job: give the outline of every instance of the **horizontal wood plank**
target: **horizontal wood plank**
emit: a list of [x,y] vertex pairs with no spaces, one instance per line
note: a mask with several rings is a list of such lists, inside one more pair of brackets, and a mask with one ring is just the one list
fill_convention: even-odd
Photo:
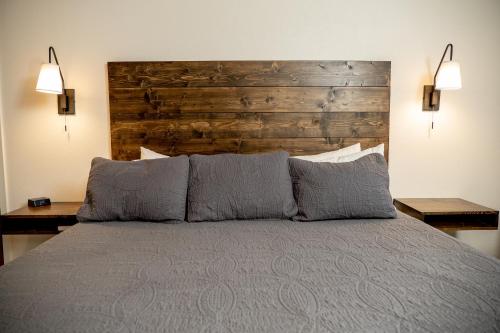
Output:
[[173,62],[108,62],[109,89],[122,88],[201,87],[236,87],[251,86],[258,87],[311,86],[384,86],[390,86],[390,62],[378,61],[374,62],[370,61],[177,61]]
[[384,87],[248,87],[220,87],[216,88],[177,88],[143,89],[110,89],[111,114],[121,114],[127,115],[132,114],[136,115],[177,112],[185,113],[212,112],[389,112],[389,88]]
[[381,143],[385,143],[385,155],[387,159],[388,147],[388,137],[384,138],[291,138],[278,140],[274,138],[266,139],[195,139],[177,140],[173,138],[166,138],[153,142],[146,141],[137,143],[128,143],[114,144],[112,151],[114,159],[123,160],[130,160],[139,158],[140,154],[138,147],[142,146],[170,156],[198,154],[237,153],[248,153],[267,152],[281,150],[289,152],[291,156],[314,154],[335,150],[360,142],[363,149],[375,146]]
[[113,122],[112,139],[132,140],[141,139],[151,139],[169,137],[174,137],[178,139],[201,138],[219,139],[224,138],[280,138],[301,137],[305,138],[316,137],[383,137],[388,136],[389,129],[387,125],[389,120],[389,114],[384,112],[376,113],[203,113],[171,114],[157,114],[158,118],[119,121],[113,114]]

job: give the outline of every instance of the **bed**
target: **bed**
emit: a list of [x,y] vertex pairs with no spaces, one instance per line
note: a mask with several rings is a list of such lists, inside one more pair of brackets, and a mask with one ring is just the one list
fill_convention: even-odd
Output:
[[269,220],[186,223],[173,225],[139,222],[81,223],[48,241],[26,255],[2,268],[0,272],[0,332],[62,332],[77,331],[100,332],[437,332],[494,332],[500,328],[500,261],[484,255],[446,235],[408,216],[401,214],[396,220],[346,220],[305,223]]
[[[20,258],[0,268],[0,332],[308,332],[494,332],[500,330],[500,262],[411,217],[398,212],[395,219],[353,219],[302,223],[289,220],[232,220],[217,222],[167,224],[144,221],[80,223],[51,239]],[[328,151],[356,142],[366,148],[385,142],[387,159],[389,120],[390,62],[288,62],[198,62],[112,63],[108,64],[112,154],[114,159],[128,160],[138,158],[140,145],[171,155],[226,152],[249,153],[284,149],[295,155]]]

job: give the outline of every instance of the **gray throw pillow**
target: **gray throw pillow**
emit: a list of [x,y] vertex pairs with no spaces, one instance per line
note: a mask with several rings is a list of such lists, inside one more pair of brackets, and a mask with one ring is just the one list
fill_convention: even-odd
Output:
[[288,163],[288,153],[284,152],[246,155],[238,154],[222,154],[209,156],[201,155],[190,155],[190,166],[187,219],[191,222],[228,220],[233,219],[255,219],[290,218],[296,214],[297,209],[293,194]]
[[185,217],[185,207],[187,191],[189,167],[189,158],[185,156],[160,159],[136,161],[114,161],[102,158],[93,158],[87,188],[85,201],[77,214],[78,221],[110,221],[119,220],[128,221],[135,220],[158,221],[183,221]]
[[337,219],[364,218],[396,218],[396,211],[389,190],[389,177],[385,160],[381,154],[371,154],[354,161],[344,163],[312,162],[291,158],[289,160],[295,198],[298,205],[298,213],[294,220],[305,221]]

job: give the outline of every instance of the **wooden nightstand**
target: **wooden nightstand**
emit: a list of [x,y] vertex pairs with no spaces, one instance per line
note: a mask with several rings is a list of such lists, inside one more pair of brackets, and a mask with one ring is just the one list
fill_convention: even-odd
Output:
[[498,220],[499,212],[495,210],[458,198],[399,198],[394,200],[394,204],[397,209],[430,225],[443,230],[494,230],[498,228]]
[[59,227],[64,226],[70,226],[77,223],[76,217],[76,213],[81,205],[81,202],[55,202],[48,206],[36,207],[24,207],[5,214],[0,217],[0,265],[4,264],[2,235],[7,234],[55,234],[59,233]]

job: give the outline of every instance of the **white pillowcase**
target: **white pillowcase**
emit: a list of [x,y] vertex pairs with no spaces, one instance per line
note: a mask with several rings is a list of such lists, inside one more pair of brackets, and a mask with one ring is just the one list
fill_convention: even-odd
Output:
[[140,147],[141,157],[140,155],[140,160],[155,159],[164,158],[168,158],[169,156],[158,153],[146,148],[142,147]]
[[380,144],[375,147],[369,148],[356,153],[351,154],[342,156],[338,158],[337,162],[339,163],[344,162],[350,162],[358,159],[362,157],[373,153],[377,153],[383,155],[384,155],[384,143]]
[[[298,159],[310,161],[315,162],[326,162],[335,163],[348,162],[356,160],[362,157],[372,153],[378,153],[384,156],[384,143],[378,145],[378,146],[362,150],[359,142],[357,144],[333,151],[318,154],[314,155],[294,156],[293,157]],[[141,155],[140,159],[142,160],[151,159],[168,158],[168,155],[161,154],[149,149],[144,147],[140,147]]]
[[329,162],[336,163],[340,157],[343,156],[361,152],[361,147],[359,142],[357,144],[333,151],[313,155],[295,156],[291,156],[294,158],[314,162]]

